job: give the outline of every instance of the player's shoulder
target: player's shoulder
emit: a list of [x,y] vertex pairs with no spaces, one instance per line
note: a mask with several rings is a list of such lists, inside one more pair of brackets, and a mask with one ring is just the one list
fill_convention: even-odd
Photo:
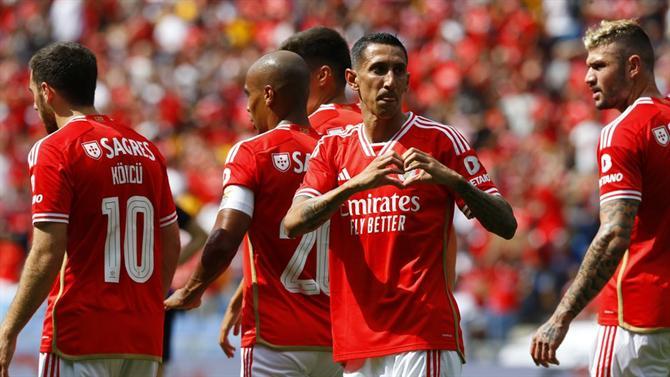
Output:
[[88,122],[84,116],[76,116],[71,119],[64,125],[57,130],[45,136],[34,143],[28,155],[28,162],[30,167],[34,166],[38,161],[40,157],[58,155],[63,151],[67,150],[69,145],[91,130],[92,126]]
[[457,155],[465,152],[471,149],[466,137],[456,127],[433,120],[424,116],[414,115],[414,118],[411,124],[421,130],[420,136],[425,139],[443,141],[452,146]]
[[647,128],[651,120],[664,110],[649,97],[640,97],[630,105],[617,117],[604,127],[602,128],[599,142],[600,150],[615,145],[634,141],[635,137]]
[[[293,131],[289,126],[281,125],[261,134],[250,137],[239,141],[235,144],[231,148],[226,159],[226,163],[233,162],[240,154],[257,155],[268,153],[278,147],[287,143],[294,142],[297,136],[301,132]],[[318,136],[314,131],[313,136],[307,136],[307,139],[312,139],[312,143],[316,143]]]
[[360,123],[362,121],[362,117],[360,107],[356,102],[351,104],[323,104],[314,112],[309,116],[310,124],[321,134],[327,134],[330,129],[337,129],[342,130],[348,125],[352,125]]

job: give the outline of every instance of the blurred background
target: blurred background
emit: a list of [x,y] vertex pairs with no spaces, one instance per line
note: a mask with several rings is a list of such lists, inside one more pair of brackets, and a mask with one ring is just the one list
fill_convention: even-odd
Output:
[[[0,318],[4,317],[30,243],[31,220],[27,154],[33,143],[45,135],[28,90],[28,59],[38,49],[55,40],[77,40],[92,49],[98,57],[99,77],[95,103],[98,110],[133,128],[156,143],[169,161],[171,186],[177,202],[203,229],[210,230],[220,200],[222,165],[232,144],[254,134],[246,112],[243,82],[247,66],[295,32],[320,24],[335,28],[351,43],[367,32],[384,31],[396,33],[409,49],[410,92],[406,97],[406,108],[457,128],[466,135],[505,197],[513,205],[520,228],[512,241],[503,241],[457,213],[458,255],[457,299],[461,310],[468,360],[463,376],[534,376],[585,375],[594,331],[594,307],[590,306],[573,326],[557,357],[563,362],[557,370],[535,369],[528,354],[530,335],[553,310],[576,270],[598,226],[597,176],[595,150],[600,129],[618,114],[612,111],[596,112],[584,81],[586,55],[580,39],[586,28],[604,19],[637,17],[651,38],[657,54],[656,75],[661,92],[666,93],[670,84],[669,1],[651,0],[453,0],[174,0],[170,1],[88,0],[0,0]],[[240,260],[211,289],[201,309],[177,315],[173,341],[173,358],[167,368],[167,376],[238,376],[239,359],[227,360],[218,347],[218,327],[228,300],[241,276]],[[35,375],[42,309],[20,338],[13,368],[16,376]],[[181,287],[198,257],[180,267],[173,285]]]

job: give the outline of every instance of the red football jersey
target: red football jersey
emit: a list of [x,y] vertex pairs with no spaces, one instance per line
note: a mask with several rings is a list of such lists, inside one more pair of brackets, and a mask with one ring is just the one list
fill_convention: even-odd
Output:
[[280,125],[274,129],[236,144],[229,153],[224,170],[224,189],[231,185],[243,186],[254,192],[254,211],[248,233],[250,244],[243,258],[244,288],[242,315],[242,346],[247,347],[259,343],[274,347],[303,347],[307,349],[332,347],[329,312],[327,255],[328,227],[324,226],[298,239],[289,239],[279,227],[292,202],[293,194],[302,181],[310,154],[314,148],[319,136],[312,128],[305,128],[294,125]]
[[362,122],[362,118],[360,106],[356,103],[350,104],[323,104],[308,117],[311,125],[320,135],[324,135],[344,132],[347,126],[354,125]]
[[[381,356],[415,350],[436,349],[457,350],[463,357],[463,347],[458,308],[446,280],[445,261],[448,229],[453,223],[449,211],[455,200],[465,212],[463,201],[443,186],[432,184],[417,184],[404,189],[385,186],[358,193],[350,197],[330,220],[331,320],[333,324],[334,357],[336,361]],[[360,173],[375,157],[392,149],[401,154],[411,147],[415,147],[435,157],[444,164],[458,172],[480,189],[493,194],[499,193],[465,138],[455,129],[409,113],[408,119],[397,133],[386,143],[370,144],[364,132],[363,124],[351,127],[342,135],[323,136],[310,159],[308,172],[296,195],[317,196],[327,192]]]
[[64,358],[117,358],[126,355],[158,361],[162,354],[163,314],[163,292],[161,270],[160,228],[176,221],[177,217],[167,178],[165,162],[155,146],[133,130],[118,125],[104,115],[76,116],[60,129],[37,142],[28,155],[33,196],[32,203],[33,223],[44,222],[66,223],[68,236],[65,261],[49,295],[40,352],[53,352]]
[[670,231],[670,175],[668,171],[670,160],[670,100],[642,97],[629,106],[620,116],[602,130],[598,150],[598,158],[600,162],[600,204],[617,199],[629,199],[641,201],[631,235],[630,245],[615,273],[602,292],[599,323],[605,325],[617,325],[632,331],[643,332],[670,328]]

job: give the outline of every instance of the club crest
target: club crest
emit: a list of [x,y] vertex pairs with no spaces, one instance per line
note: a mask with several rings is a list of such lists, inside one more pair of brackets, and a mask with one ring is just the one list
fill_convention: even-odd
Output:
[[661,126],[653,129],[652,130],[655,139],[658,144],[664,147],[668,145],[670,141],[670,136],[668,132],[668,130],[665,126]]
[[101,158],[102,153],[101,149],[97,141],[90,141],[81,144],[87,156],[88,156],[93,159],[97,160]]
[[290,167],[290,161],[289,154],[288,152],[285,152],[281,153],[272,153],[272,161],[275,168],[281,172],[286,172]]

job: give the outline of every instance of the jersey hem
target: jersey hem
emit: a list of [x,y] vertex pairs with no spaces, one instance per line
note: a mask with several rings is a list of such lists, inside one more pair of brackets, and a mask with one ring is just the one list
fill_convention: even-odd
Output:
[[[452,342],[450,343],[429,344],[427,343],[417,343],[406,345],[384,348],[378,348],[368,351],[361,351],[342,353],[333,353],[333,359],[337,362],[345,362],[349,360],[379,357],[412,351],[429,350],[437,350],[435,349],[460,352],[458,347],[459,346]],[[465,363],[465,359],[461,361]]]

